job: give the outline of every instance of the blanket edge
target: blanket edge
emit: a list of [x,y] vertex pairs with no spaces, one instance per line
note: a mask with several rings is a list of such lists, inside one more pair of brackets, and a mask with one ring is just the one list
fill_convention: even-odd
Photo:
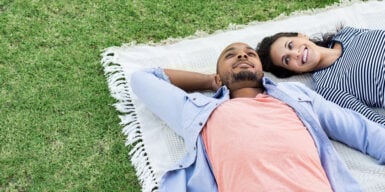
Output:
[[111,95],[116,101],[113,105],[120,114],[119,116],[120,120],[120,125],[123,127],[122,132],[126,137],[125,145],[131,147],[128,154],[137,176],[143,191],[155,191],[158,187],[158,183],[152,167],[150,164],[146,149],[143,142],[143,136],[140,127],[141,127],[136,110],[135,105],[132,101],[131,96],[131,92],[129,82],[125,77],[124,71],[121,65],[116,60],[114,47],[112,47],[107,49],[101,54],[102,58],[101,62],[104,69],[104,74],[107,80],[107,84]]

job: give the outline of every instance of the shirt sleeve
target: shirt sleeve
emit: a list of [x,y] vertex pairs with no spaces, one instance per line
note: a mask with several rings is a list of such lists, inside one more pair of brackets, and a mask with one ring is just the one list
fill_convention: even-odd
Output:
[[147,108],[167,124],[171,128],[178,134],[181,135],[182,119],[182,110],[187,97],[187,93],[175,86],[170,83],[168,77],[161,68],[153,68],[149,69],[146,69],[134,72],[131,77],[131,86],[134,93],[146,106]]
[[330,138],[341,142],[347,145],[373,157],[381,164],[385,164],[385,126],[374,122],[368,119],[361,114],[355,111],[349,109],[343,108],[336,104],[323,98],[323,97],[315,93],[314,94],[315,99],[313,101],[314,106],[314,111],[318,116],[322,127]]
[[325,98],[326,99],[335,103],[341,106],[342,107],[351,109],[360,113],[369,119],[377,123],[381,124],[385,126],[385,117],[369,107],[356,98],[352,95],[348,93],[339,90],[327,88],[324,88],[319,90]]

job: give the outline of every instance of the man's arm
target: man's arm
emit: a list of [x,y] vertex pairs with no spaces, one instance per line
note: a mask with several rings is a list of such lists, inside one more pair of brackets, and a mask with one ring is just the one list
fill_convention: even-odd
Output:
[[188,92],[197,91],[206,91],[210,90],[212,91],[216,91],[219,87],[215,82],[215,74],[206,74],[194,72],[186,71],[171,69],[166,69],[164,70],[172,84]]
[[133,91],[138,98],[145,104],[148,109],[165,122],[178,134],[181,135],[181,130],[179,130],[182,126],[182,113],[184,105],[186,101],[187,94],[186,92],[171,84],[170,83],[167,76],[161,68],[152,68],[134,72],[131,77],[131,86]]

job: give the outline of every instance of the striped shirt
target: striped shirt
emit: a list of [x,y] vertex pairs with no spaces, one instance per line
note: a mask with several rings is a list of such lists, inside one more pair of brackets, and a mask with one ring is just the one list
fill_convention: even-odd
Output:
[[385,117],[372,109],[374,107],[381,108],[385,108],[384,94],[385,84],[385,30],[379,30],[357,29],[349,27],[345,27],[340,32],[336,34],[329,46],[332,47],[336,41],[342,45],[342,55],[329,67],[313,73],[313,79],[316,91],[327,99],[336,103],[343,107],[352,109],[362,114],[372,121],[385,125]]

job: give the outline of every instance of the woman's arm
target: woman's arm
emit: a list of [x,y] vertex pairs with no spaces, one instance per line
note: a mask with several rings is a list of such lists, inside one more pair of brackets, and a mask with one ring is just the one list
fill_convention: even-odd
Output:
[[[369,107],[352,95],[343,91],[337,89],[325,88],[317,90],[322,93],[324,93],[320,95],[322,95],[328,100],[333,102],[345,108],[351,109],[360,113],[370,120],[383,125],[385,126],[385,117],[379,113]],[[326,94],[326,93],[330,93],[331,94]]]
[[385,126],[374,122],[368,119],[361,114],[355,111],[349,109],[343,108],[336,104],[323,98],[322,96],[318,95],[314,102],[314,110],[318,115],[321,125],[329,137],[343,143],[375,158],[381,164],[385,164]]
[[208,91],[206,90],[216,91],[219,87],[215,82],[215,74],[206,74],[195,72],[179,70],[171,69],[164,69],[165,72],[169,78],[170,82],[176,86],[188,92],[197,91]]

